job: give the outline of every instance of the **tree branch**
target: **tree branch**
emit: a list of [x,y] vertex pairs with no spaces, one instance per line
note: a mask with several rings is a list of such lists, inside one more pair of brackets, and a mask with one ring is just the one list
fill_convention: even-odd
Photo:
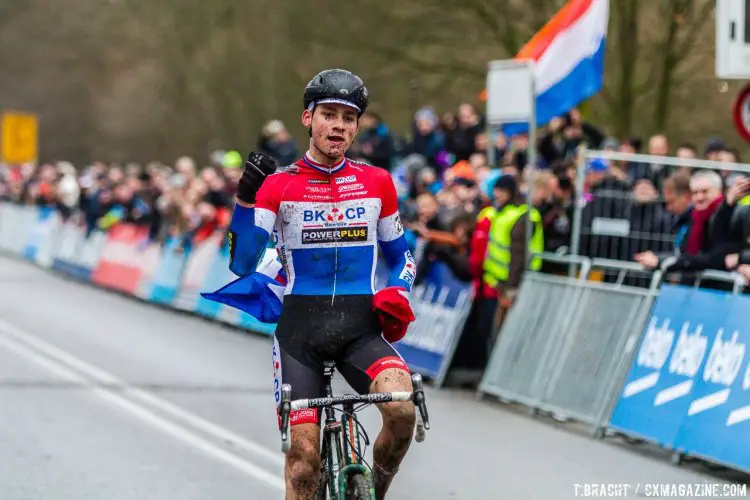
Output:
[[[694,19],[694,22],[687,25],[684,31],[686,33],[682,41],[678,46],[675,51],[679,60],[682,60],[693,50],[703,31],[709,23],[708,21],[712,18],[711,14],[715,7],[714,1],[706,1]],[[691,8],[689,12],[693,12]]]
[[[377,55],[391,61],[397,61],[401,63],[406,64],[419,71],[430,74],[448,72],[462,74],[473,77],[483,77],[487,74],[482,69],[463,63],[457,60],[443,60],[440,62],[431,62],[420,59],[410,54],[407,49],[401,47],[381,45],[371,42],[366,39],[359,39],[357,40],[352,40],[350,44],[353,48]],[[321,38],[315,41],[326,47],[340,47],[340,40],[335,38]]]
[[[515,22],[517,18],[510,13],[511,7],[508,1],[499,2],[497,6],[498,12],[493,11],[488,4],[486,0],[462,0],[461,6],[475,14],[477,20],[485,25],[489,30],[494,40],[502,46],[511,57],[516,55],[520,49],[520,45],[518,33]],[[503,29],[498,23],[493,20],[497,18],[506,20]]]

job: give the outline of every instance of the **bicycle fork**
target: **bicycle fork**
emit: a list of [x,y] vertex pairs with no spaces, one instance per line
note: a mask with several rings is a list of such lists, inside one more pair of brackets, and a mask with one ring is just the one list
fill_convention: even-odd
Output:
[[326,416],[325,423],[323,430],[323,441],[321,455],[324,459],[322,465],[323,469],[322,474],[329,492],[330,499],[337,498],[336,493],[336,485],[335,480],[340,473],[342,459],[341,432],[342,429],[341,424],[335,417],[335,413],[333,407],[325,407]]
[[372,498],[375,496],[372,473],[368,467],[361,463],[359,440],[360,438],[358,426],[354,416],[354,406],[346,403],[343,407],[343,413],[341,423],[341,431],[344,438],[340,439],[342,446],[342,453],[344,457],[344,466],[339,473],[338,481],[340,499],[347,499],[347,491],[348,479],[351,474],[360,473],[365,477],[370,485]]

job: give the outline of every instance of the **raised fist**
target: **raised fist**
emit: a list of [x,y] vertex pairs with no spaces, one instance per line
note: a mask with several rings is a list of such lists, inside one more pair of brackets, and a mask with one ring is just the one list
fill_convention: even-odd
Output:
[[275,172],[278,167],[274,158],[266,154],[259,152],[251,152],[245,162],[242,176],[239,182],[237,196],[239,200],[249,204],[254,204],[256,200],[256,195],[266,178]]

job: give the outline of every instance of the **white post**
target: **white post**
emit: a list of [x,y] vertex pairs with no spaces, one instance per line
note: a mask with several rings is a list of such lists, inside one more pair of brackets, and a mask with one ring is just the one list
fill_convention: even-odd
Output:
[[528,71],[531,76],[530,80],[529,119],[529,125],[527,155],[528,180],[527,191],[527,209],[526,232],[527,236],[526,257],[526,269],[530,268],[531,262],[531,243],[535,229],[531,217],[531,213],[534,208],[532,196],[532,190],[537,168],[537,160],[536,137],[537,133],[536,124],[535,87],[535,81],[533,77],[533,61],[527,61]]

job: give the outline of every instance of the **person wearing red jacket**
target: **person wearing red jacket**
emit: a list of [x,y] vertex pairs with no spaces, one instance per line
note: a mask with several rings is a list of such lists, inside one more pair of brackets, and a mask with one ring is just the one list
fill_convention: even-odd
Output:
[[[492,191],[493,200],[491,205],[483,209],[478,215],[470,244],[469,259],[469,269],[473,279],[474,301],[470,318],[467,322],[455,353],[453,367],[454,371],[452,375],[454,382],[464,378],[473,379],[481,374],[488,361],[491,331],[498,301],[498,290],[483,281],[484,271],[483,267],[489,240],[490,227],[496,215],[518,195],[518,184],[512,175],[503,175],[496,181]],[[463,376],[458,374],[464,370],[469,371]]]

